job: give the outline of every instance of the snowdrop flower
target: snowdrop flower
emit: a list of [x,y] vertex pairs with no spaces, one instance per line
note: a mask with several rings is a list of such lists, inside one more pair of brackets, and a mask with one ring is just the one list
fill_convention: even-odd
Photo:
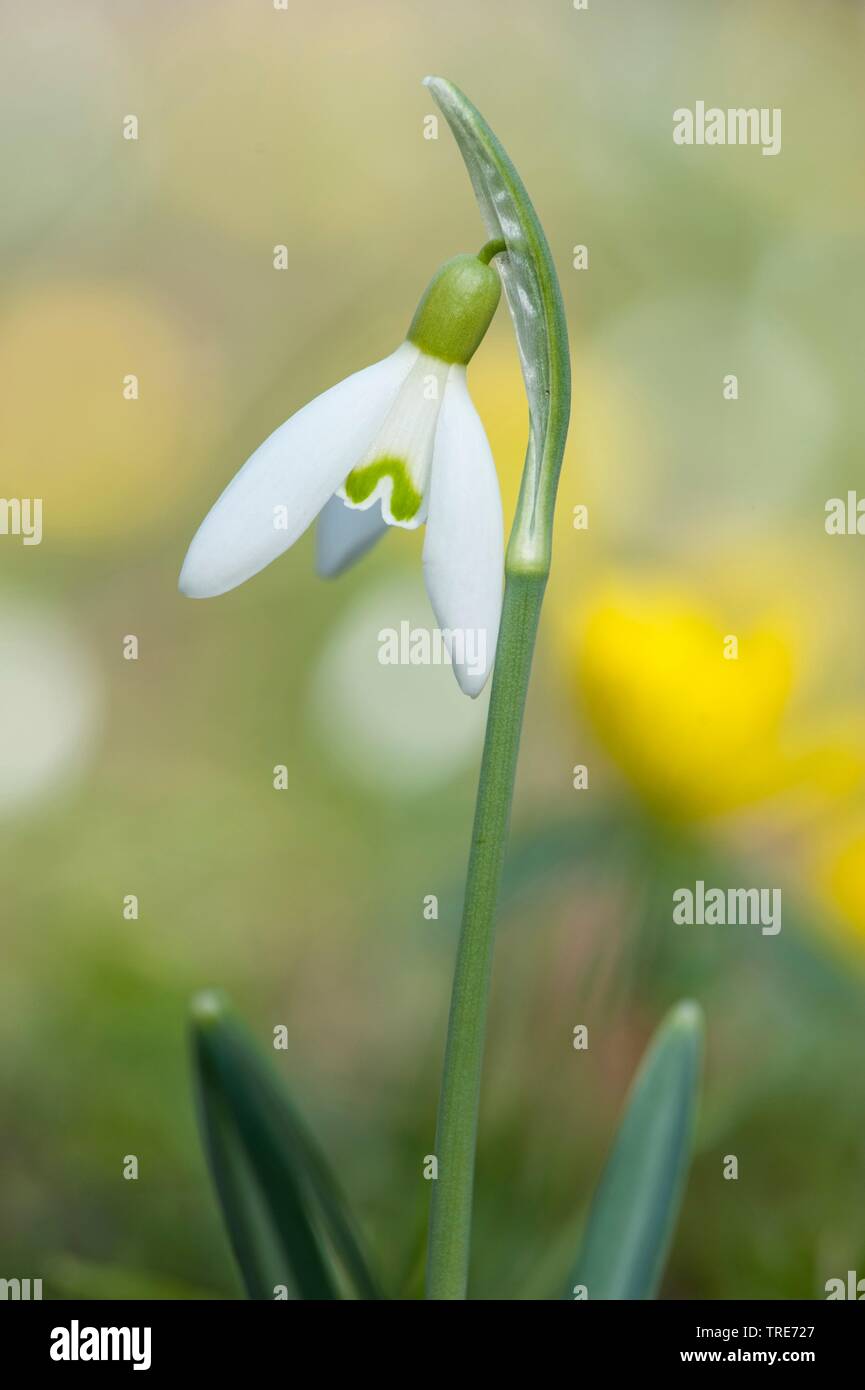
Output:
[[427,590],[462,690],[474,698],[482,689],[493,665],[502,603],[503,523],[498,481],[487,437],[467,390],[466,367],[489,326],[500,297],[500,279],[488,262],[505,247],[492,241],[476,256],[462,254],[442,265],[425,290],[404,342],[390,356],[348,377],[294,414],[260,445],[221,494],[194,536],[181,571],[180,591],[192,598],[222,595],[256,574],[291,546],[318,516],[317,567],[322,575],[336,575],[369,549],[390,526],[414,529],[426,523],[423,565]]

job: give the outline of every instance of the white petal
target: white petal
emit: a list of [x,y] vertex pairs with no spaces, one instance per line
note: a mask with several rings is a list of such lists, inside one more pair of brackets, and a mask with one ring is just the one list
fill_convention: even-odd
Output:
[[464,367],[453,366],[449,374],[436,433],[430,484],[429,508],[423,558],[426,584],[439,627],[443,630],[461,690],[475,698],[482,690],[493,664],[501,613],[504,553],[502,509],[497,474],[483,426],[468,393]]
[[254,575],[291,546],[305,531],[356,462],[363,457],[387,415],[419,351],[406,342],[389,357],[354,374],[310,402],[272,433],[246,462],[215,503],[192,540],[180,577],[180,591],[198,599],[223,594]]
[[388,523],[383,519],[379,504],[363,510],[349,506],[338,496],[332,496],[319,515],[316,531],[316,567],[319,575],[328,578],[337,576],[363,556],[388,531]]

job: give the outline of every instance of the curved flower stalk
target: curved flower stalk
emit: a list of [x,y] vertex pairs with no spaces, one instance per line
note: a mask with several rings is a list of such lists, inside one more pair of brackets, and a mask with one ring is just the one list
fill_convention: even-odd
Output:
[[[216,501],[191,542],[180,576],[180,590],[193,599],[219,596],[251,578],[296,542],[318,516],[317,568],[325,576],[337,575],[369,549],[390,526],[413,529],[426,524],[423,564],[427,589],[461,688],[473,698],[481,692],[493,664],[502,605],[503,521],[497,474],[485,432],[468,392],[465,369],[489,326],[500,297],[500,279],[489,263],[504,243],[487,244],[477,256],[461,255],[442,265],[423,295],[404,342],[390,356],[348,377],[294,414],[259,446]],[[464,659],[468,646],[478,656],[469,663]]]
[[460,90],[443,78],[431,77],[425,80],[445,115],[465,161],[490,236],[505,243],[507,254],[500,258],[502,276],[517,337],[530,412],[529,440],[517,510],[507,550],[505,594],[476,806],[460,938],[456,962],[436,1136],[438,1179],[433,1185],[427,1272],[427,1298],[463,1299],[467,1288],[477,1123],[497,905],[503,869],[524,707],[542,601],[550,566],[555,498],[569,421],[570,371],[566,322],[558,280],[544,232],[517,171],[485,120]]

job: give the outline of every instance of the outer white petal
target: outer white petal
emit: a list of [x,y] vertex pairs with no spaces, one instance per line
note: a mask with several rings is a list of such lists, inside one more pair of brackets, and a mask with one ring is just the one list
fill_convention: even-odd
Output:
[[451,367],[441,409],[434,446],[426,537],[423,556],[426,585],[440,629],[456,634],[449,644],[456,677],[463,691],[475,698],[486,682],[494,660],[501,612],[504,556],[503,522],[499,484],[492,455],[482,424],[468,393],[464,367]]
[[357,461],[365,454],[382,424],[419,352],[406,342],[389,357],[354,374],[310,402],[272,433],[246,462],[215,503],[193,539],[182,568],[179,587],[188,597],[203,598],[222,594],[253,576],[291,546],[305,531]]
[[380,503],[363,510],[348,505],[338,496],[332,496],[319,515],[316,531],[316,568],[320,576],[328,578],[337,576],[363,556],[390,528],[383,518]]

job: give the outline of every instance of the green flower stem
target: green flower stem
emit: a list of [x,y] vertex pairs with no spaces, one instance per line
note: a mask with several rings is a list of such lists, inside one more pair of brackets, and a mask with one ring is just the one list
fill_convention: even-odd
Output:
[[455,971],[435,1147],[439,1173],[433,1187],[428,1254],[427,1297],[431,1299],[464,1299],[468,1273],[477,1120],[494,941],[496,907],[503,866],[525,701],[547,574],[543,572],[509,573],[506,583],[501,624],[480,775],[468,871],[463,919]]
[[476,258],[486,265],[496,256],[519,345],[529,406],[529,439],[520,495],[505,562],[506,583],[469,860],[464,910],[456,963],[435,1145],[438,1168],[432,1191],[427,1276],[428,1299],[463,1299],[467,1288],[477,1124],[497,904],[505,853],[524,708],[542,600],[550,567],[555,496],[568,427],[570,396],[570,370],[566,323],[559,284],[547,240],[518,172],[493,131],[470,100],[446,79],[431,76],[424,81],[444,113],[464,159],[490,239]]

